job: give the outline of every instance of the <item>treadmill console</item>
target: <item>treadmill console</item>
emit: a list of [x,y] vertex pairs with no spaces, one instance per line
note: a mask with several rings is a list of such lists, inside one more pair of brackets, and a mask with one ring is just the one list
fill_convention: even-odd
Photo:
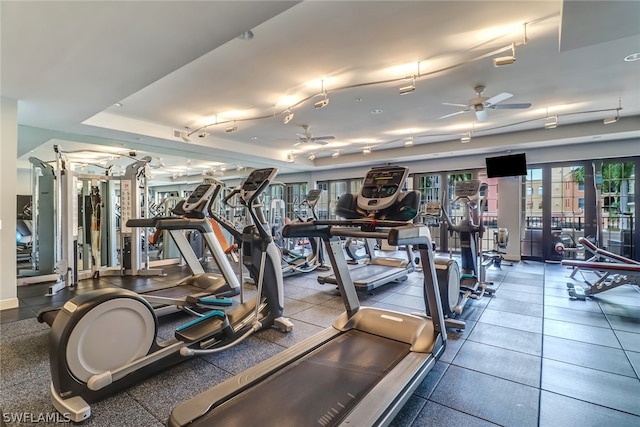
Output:
[[306,196],[305,201],[311,207],[316,205],[318,201],[323,190],[319,189],[313,189],[308,192]]
[[210,199],[215,191],[219,186],[209,183],[205,183],[198,185],[195,190],[191,193],[182,206],[182,210],[186,213],[197,211],[203,211],[206,206],[206,202]]
[[357,202],[358,208],[368,211],[376,211],[384,209],[392,205],[396,200],[408,175],[409,170],[408,167],[387,167],[375,168],[369,171],[365,177]]
[[248,203],[256,198],[269,184],[277,174],[277,168],[264,168],[253,170],[243,183],[241,189],[241,196],[244,201]]

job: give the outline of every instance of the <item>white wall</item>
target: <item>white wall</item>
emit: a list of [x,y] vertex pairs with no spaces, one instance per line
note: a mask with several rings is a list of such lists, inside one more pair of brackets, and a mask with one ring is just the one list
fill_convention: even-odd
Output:
[[18,169],[17,173],[16,194],[21,195],[28,195],[32,194],[32,182],[31,169]]
[[0,175],[2,179],[2,185],[0,185],[0,225],[0,309],[14,308],[18,306],[16,272],[17,268],[16,251],[16,197],[17,179],[16,172],[17,146],[17,101],[5,98],[0,98],[0,147]]

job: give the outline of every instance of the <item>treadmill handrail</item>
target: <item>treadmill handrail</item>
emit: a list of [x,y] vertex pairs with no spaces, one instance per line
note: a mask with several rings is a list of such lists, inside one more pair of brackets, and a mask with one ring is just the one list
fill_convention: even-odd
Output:
[[210,232],[214,232],[207,218],[200,219],[182,218],[173,218],[171,219],[162,219],[157,221],[155,227],[161,230],[185,230],[183,229],[196,230],[205,233]]

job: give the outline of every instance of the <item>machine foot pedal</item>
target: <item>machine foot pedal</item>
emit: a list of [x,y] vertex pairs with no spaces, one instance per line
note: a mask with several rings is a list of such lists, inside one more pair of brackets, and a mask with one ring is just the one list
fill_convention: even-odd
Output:
[[217,310],[213,310],[205,315],[176,328],[175,332],[175,336],[177,339],[187,343],[192,343],[206,339],[214,335],[218,334],[226,328],[230,328],[229,319],[223,311]]
[[226,297],[203,297],[198,299],[198,303],[201,304],[209,306],[220,306],[227,307],[232,305],[234,301],[230,298]]

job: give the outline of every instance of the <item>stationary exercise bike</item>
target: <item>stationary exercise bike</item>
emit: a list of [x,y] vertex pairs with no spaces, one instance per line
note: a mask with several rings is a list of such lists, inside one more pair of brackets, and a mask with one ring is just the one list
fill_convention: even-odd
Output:
[[[52,381],[50,388],[54,408],[76,422],[87,419],[91,413],[89,404],[114,393],[160,370],[177,363],[205,349],[209,352],[222,351],[242,341],[256,331],[274,326],[284,331],[292,330],[292,323],[283,316],[283,288],[279,249],[274,244],[269,232],[265,229],[261,211],[253,206],[255,202],[277,172],[275,168],[253,170],[244,183],[241,193],[242,203],[247,206],[254,223],[245,227],[241,234],[243,263],[258,286],[256,295],[226,312],[214,310],[177,328],[174,339],[164,342],[157,342],[158,319],[151,305],[142,296],[124,289],[102,289],[76,296],[65,304],[53,323],[49,341],[50,364]],[[183,218],[184,226],[188,228],[192,222],[207,220]]]

